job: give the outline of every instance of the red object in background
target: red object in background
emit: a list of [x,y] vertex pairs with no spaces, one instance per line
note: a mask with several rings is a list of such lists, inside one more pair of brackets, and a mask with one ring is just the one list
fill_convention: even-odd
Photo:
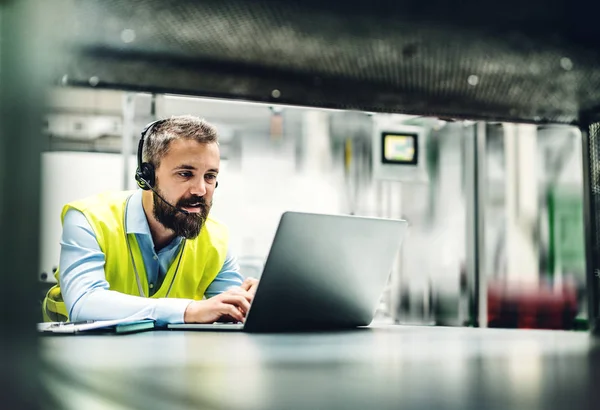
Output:
[[544,329],[572,329],[577,312],[577,291],[574,285],[568,283],[552,288],[546,285],[535,286],[504,282],[496,282],[489,285],[488,290],[488,327],[515,328]]

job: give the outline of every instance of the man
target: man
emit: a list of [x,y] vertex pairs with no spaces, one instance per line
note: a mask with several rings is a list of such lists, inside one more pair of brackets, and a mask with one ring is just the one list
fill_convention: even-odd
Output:
[[205,121],[191,116],[180,116],[153,122],[143,131],[138,150],[138,165],[136,179],[141,190],[133,192],[104,193],[65,205],[62,214],[63,228],[59,269],[55,275],[59,283],[48,292],[43,307],[45,320],[103,320],[125,318],[133,315],[154,318],[158,324],[175,323],[211,323],[215,321],[244,321],[257,285],[257,279],[249,278],[244,281],[236,261],[229,249],[227,228],[209,216],[220,165],[220,156],[216,129]]

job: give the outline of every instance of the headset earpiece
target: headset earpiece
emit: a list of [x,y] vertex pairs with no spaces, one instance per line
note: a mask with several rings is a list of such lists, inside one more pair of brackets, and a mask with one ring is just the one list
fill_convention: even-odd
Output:
[[149,163],[145,162],[141,164],[141,167],[136,170],[135,178],[139,187],[144,190],[150,190],[155,184],[155,175],[154,166]]
[[215,188],[218,188],[219,183],[220,182],[216,181]]
[[138,166],[135,173],[135,179],[139,187],[144,190],[149,190],[153,188],[155,184],[155,171],[154,166],[150,163],[142,162],[144,140],[146,136],[154,127],[157,123],[164,120],[157,120],[147,125],[142,132],[138,146],[137,159]]

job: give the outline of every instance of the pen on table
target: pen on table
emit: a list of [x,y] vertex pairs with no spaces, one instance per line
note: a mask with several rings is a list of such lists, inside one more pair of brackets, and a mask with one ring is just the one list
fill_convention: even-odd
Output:
[[95,322],[92,320],[86,320],[84,321],[66,322],[60,322],[51,326],[56,327],[71,325],[73,325],[90,324]]

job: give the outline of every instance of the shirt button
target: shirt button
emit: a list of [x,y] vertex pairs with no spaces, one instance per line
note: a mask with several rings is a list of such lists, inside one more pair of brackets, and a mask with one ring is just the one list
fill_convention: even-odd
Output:
[[151,283],[149,285],[150,290],[151,289],[155,286]]
[[153,257],[154,260],[157,260],[158,258],[157,254],[156,256],[155,254]]

